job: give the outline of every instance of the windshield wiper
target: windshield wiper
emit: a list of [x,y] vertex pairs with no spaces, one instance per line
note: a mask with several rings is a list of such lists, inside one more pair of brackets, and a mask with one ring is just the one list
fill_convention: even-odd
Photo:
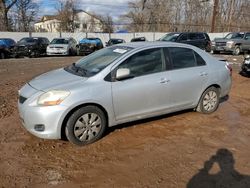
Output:
[[73,63],[72,65],[75,72],[85,74],[83,75],[87,75],[88,72],[89,71],[81,67],[77,66],[76,67],[76,63]]

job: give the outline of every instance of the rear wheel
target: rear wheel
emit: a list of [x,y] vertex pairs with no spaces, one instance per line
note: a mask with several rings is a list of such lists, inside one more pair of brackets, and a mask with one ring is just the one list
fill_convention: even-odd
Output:
[[70,117],[66,125],[66,131],[65,129],[67,139],[72,143],[81,146],[92,143],[96,141],[102,137],[106,127],[106,118],[104,113],[102,110],[95,106],[87,106],[81,108],[73,113]]
[[212,113],[212,112],[216,111],[219,105],[219,90],[215,87],[211,87],[207,89],[202,95],[198,105],[196,111],[206,114]]

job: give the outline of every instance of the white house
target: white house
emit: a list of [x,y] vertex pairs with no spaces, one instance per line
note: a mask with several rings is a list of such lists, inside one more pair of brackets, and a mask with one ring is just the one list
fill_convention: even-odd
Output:
[[[89,13],[82,10],[76,10],[76,15],[75,23],[76,27],[75,32],[102,32],[102,25],[100,19],[99,19],[95,16],[94,16]],[[46,15],[42,17],[41,21],[34,24],[34,28],[36,32],[59,32],[60,30],[60,26],[61,22],[59,17],[56,15]]]
[[46,15],[42,17],[41,21],[34,24],[34,28],[36,32],[56,32],[60,31],[60,20],[57,19],[57,16]]

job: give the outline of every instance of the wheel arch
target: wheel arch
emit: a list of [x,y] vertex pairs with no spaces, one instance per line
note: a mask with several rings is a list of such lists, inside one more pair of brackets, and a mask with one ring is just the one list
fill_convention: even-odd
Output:
[[197,109],[197,105],[198,106],[203,94],[204,94],[205,91],[210,88],[213,87],[217,88],[219,90],[219,94],[220,94],[221,88],[219,84],[214,84],[210,85],[204,89],[200,96],[200,97],[196,106]]
[[80,104],[75,107],[68,112],[64,118],[62,122],[60,133],[61,137],[61,139],[66,140],[67,138],[66,139],[65,129],[67,122],[69,118],[74,112],[83,107],[88,106],[94,106],[98,108],[103,111],[104,114],[106,118],[106,122],[108,126],[109,118],[108,113],[106,109],[101,105],[96,103],[83,103],[85,104]]
[[219,95],[220,98],[221,88],[219,84],[213,84],[209,86],[202,92],[202,95],[201,93],[200,97],[197,104],[196,103],[196,107],[194,109],[195,111],[199,111],[200,113],[199,106],[199,105],[203,95],[209,88],[214,87],[217,89],[218,89]]

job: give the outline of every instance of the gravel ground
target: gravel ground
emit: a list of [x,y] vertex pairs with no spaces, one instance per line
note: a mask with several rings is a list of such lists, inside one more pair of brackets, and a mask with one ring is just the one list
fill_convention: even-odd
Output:
[[61,57],[30,59],[9,59],[0,61],[0,187],[103,187],[165,187],[169,188],[194,187],[250,187],[249,181],[250,169],[249,151],[250,135],[250,79],[237,74],[242,60],[242,56],[235,57],[228,55],[223,56],[233,65],[233,86],[228,100],[222,103],[217,111],[210,115],[204,115],[191,110],[117,126],[108,130],[106,136],[96,143],[83,147],[77,147],[66,141],[56,140],[42,140],[31,135],[21,126],[16,106],[18,89],[32,78],[44,72],[71,64],[80,57]]

